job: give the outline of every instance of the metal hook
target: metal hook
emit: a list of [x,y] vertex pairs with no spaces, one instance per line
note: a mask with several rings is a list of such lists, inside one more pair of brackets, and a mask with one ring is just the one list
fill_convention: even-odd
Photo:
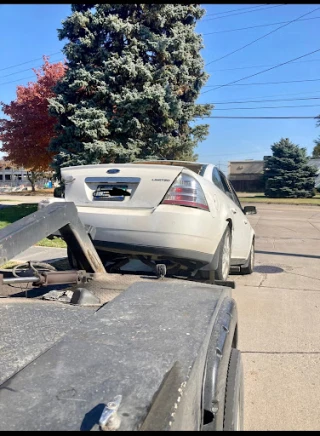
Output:
[[101,430],[104,431],[113,431],[118,429],[120,425],[121,421],[121,420],[117,412],[120,405],[122,399],[122,395],[117,395],[114,399],[114,401],[107,403],[107,404],[104,409],[99,420],[99,425]]

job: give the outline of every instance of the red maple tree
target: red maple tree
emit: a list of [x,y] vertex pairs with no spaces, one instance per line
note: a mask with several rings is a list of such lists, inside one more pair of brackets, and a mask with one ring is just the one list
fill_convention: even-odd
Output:
[[37,82],[30,82],[25,86],[17,86],[16,99],[8,104],[1,102],[2,110],[9,119],[0,119],[0,139],[2,142],[2,147],[0,150],[6,153],[5,159],[28,170],[32,173],[47,171],[54,155],[48,151],[49,142],[56,134],[54,128],[57,119],[48,113],[48,99],[55,96],[53,89],[59,79],[63,77],[65,73],[66,67],[65,63],[61,62],[50,64],[48,56],[43,56],[44,63],[39,70],[33,69],[37,78]]

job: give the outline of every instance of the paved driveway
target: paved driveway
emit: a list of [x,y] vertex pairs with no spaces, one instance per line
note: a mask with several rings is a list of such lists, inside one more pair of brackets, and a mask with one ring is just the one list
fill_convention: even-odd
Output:
[[256,231],[256,271],[250,276],[234,276],[237,286],[233,293],[238,305],[240,346],[243,353],[245,380],[245,430],[320,430],[320,208],[316,207],[256,204],[258,215],[249,217]]

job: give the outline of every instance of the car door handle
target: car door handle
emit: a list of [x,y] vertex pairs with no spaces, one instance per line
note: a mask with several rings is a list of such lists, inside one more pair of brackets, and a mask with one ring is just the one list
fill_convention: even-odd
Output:
[[237,212],[238,211],[234,208],[231,208],[232,213],[236,214]]

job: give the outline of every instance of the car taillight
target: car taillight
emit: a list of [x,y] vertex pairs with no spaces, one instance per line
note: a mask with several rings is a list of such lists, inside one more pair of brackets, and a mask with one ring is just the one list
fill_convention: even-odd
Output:
[[200,183],[191,176],[183,173],[181,173],[174,182],[167,193],[162,202],[162,204],[168,204],[175,205],[186,206],[208,210],[209,208],[202,189]]

